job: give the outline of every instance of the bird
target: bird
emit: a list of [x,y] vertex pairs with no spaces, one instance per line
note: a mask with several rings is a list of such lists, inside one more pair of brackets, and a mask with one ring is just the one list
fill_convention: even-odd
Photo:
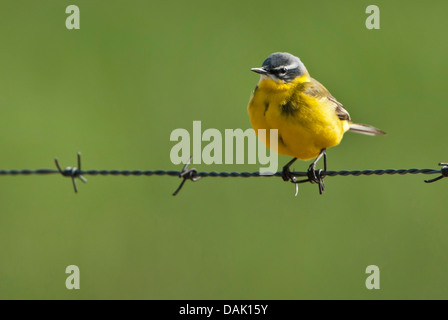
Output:
[[[316,165],[320,159],[324,157],[324,174],[327,169],[327,160],[326,149],[339,145],[346,131],[370,135],[386,135],[384,131],[369,125],[352,122],[350,115],[340,102],[319,82],[311,76],[300,58],[286,52],[276,52],[268,56],[261,66],[250,70],[261,75],[260,79],[252,94],[248,106],[248,111],[251,124],[259,139],[269,148],[270,144],[270,135],[266,134],[262,136],[258,135],[258,130],[263,129],[267,131],[273,129],[278,129],[277,154],[292,156],[294,158],[283,167],[282,175],[283,181],[290,181],[296,184],[306,182],[318,183],[320,195],[324,190],[323,175],[321,170],[316,171]],[[304,160],[315,159],[308,168],[306,180],[299,181],[291,174],[290,167],[297,159]]]

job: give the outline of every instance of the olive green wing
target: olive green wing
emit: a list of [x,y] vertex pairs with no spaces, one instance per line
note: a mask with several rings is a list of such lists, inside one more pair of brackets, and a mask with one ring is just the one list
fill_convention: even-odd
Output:
[[313,97],[317,99],[323,99],[325,98],[330,101],[334,105],[337,116],[342,120],[351,120],[350,116],[348,112],[339,101],[337,101],[325,87],[319,82],[311,77],[311,80],[302,84],[301,91],[305,94]]

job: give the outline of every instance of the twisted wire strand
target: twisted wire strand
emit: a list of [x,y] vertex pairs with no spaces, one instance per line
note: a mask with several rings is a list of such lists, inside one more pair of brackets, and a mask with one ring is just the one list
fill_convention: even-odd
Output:
[[[336,176],[387,175],[393,175],[397,174],[401,175],[410,174],[442,174],[442,170],[430,169],[381,169],[373,170],[369,169],[365,170],[350,170],[330,171],[322,172],[322,175],[332,177]],[[106,176],[110,175],[113,176],[173,176],[178,177],[184,171],[166,170],[77,170],[76,175],[90,175],[95,176],[99,175]],[[220,177],[224,178],[233,177],[241,177],[245,178],[254,177],[281,177],[282,172],[277,172],[272,175],[262,175],[258,172],[221,172],[212,171],[208,172],[199,172],[193,173],[193,176],[202,177]],[[37,175],[60,174],[59,170],[53,169],[38,169],[34,170],[30,169],[10,169],[12,170],[0,169],[0,175]],[[292,175],[299,177],[306,177],[308,172],[292,172]],[[62,172],[64,176],[72,176],[72,169],[65,168]]]
[[[13,169],[9,170],[5,169],[0,170],[0,176],[37,175],[59,174],[65,177],[71,177],[75,193],[78,191],[76,180],[78,179],[85,183],[88,180],[83,176],[87,175],[118,176],[172,176],[182,178],[182,182],[172,195],[177,195],[183,187],[186,181],[190,180],[194,182],[204,177],[219,177],[223,178],[236,177],[248,178],[251,177],[282,177],[282,172],[277,172],[273,174],[265,174],[263,175],[258,172],[218,172],[214,171],[208,172],[199,172],[194,168],[188,168],[192,160],[191,156],[181,171],[169,170],[81,170],[81,153],[77,153],[77,160],[78,167],[69,167],[62,169],[57,158],[54,159],[57,170],[55,169]],[[295,177],[308,177],[308,179],[295,182],[296,184],[296,196],[298,191],[298,183],[309,182],[315,182],[319,184],[319,191],[321,195],[324,188],[323,178],[328,176],[330,177],[337,176],[386,175],[392,175],[397,174],[401,175],[410,174],[440,174],[440,176],[430,180],[424,180],[428,183],[434,182],[448,176],[448,163],[438,163],[443,166],[440,170],[432,169],[398,169],[356,170],[327,171],[319,170],[317,173],[318,177],[312,178],[309,177],[309,172],[292,172],[291,175]]]

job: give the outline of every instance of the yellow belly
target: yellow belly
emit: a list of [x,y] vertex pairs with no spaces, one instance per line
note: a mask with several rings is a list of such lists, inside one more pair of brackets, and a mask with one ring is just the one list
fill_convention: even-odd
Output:
[[249,103],[248,109],[252,126],[258,136],[258,129],[267,129],[266,139],[260,139],[268,147],[270,148],[269,129],[278,129],[278,154],[287,155],[305,160],[316,158],[322,150],[339,144],[343,136],[344,132],[348,129],[348,125],[347,121],[339,119],[331,102],[326,97],[319,100],[313,97],[307,96],[300,96],[300,102],[299,107],[296,111],[289,113],[282,112],[282,105],[286,103],[291,96],[287,90],[275,92],[260,87],[255,92]]

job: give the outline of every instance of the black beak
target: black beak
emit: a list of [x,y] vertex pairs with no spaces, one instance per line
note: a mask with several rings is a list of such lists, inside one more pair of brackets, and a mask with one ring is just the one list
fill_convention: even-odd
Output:
[[252,68],[251,71],[256,72],[256,73],[264,75],[268,73],[265,69],[261,68]]

